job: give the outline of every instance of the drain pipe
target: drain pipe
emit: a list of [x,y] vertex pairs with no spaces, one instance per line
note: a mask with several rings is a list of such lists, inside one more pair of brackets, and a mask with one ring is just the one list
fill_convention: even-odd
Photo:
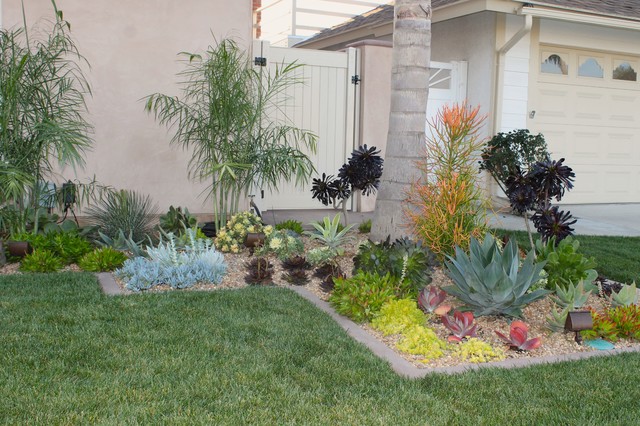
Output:
[[524,15],[525,21],[523,27],[513,36],[499,49],[497,51],[497,68],[495,85],[496,83],[494,106],[494,135],[501,131],[503,86],[504,82],[505,62],[506,53],[510,50],[525,36],[531,32],[533,19],[531,15],[526,14]]
[[[503,104],[503,90],[505,66],[505,59],[506,53],[514,47],[525,35],[529,34],[532,28],[532,15],[524,15],[525,21],[523,26],[496,52],[496,69],[493,111],[494,115],[493,124],[493,131],[492,135],[495,135],[501,131]],[[496,197],[507,197],[493,179],[489,177],[486,180],[485,189],[492,199]]]

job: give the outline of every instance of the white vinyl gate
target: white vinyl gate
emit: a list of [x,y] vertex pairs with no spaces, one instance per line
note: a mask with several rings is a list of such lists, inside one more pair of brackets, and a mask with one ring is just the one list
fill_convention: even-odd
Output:
[[[277,119],[289,119],[297,127],[314,132],[318,137],[317,153],[308,153],[320,175],[324,170],[334,174],[344,163],[352,151],[358,144],[358,129],[359,85],[352,83],[352,77],[358,75],[358,49],[349,48],[342,52],[276,47],[265,41],[255,41],[253,48],[254,57],[265,59],[268,71],[274,72],[276,67],[295,62],[305,65],[296,70],[296,77],[303,80],[303,84],[294,85],[289,89],[281,103],[283,107],[275,114]],[[463,101],[466,97],[467,62],[442,63],[431,62],[430,90],[427,111],[427,120],[432,119],[443,105]],[[283,182],[279,187],[279,191],[272,193],[265,191],[263,199],[256,190],[256,202],[262,210],[305,209],[320,209],[325,207],[310,195],[311,181],[303,187],[296,187],[293,182]]]
[[[269,71],[274,72],[276,67],[295,62],[305,65],[296,70],[296,77],[302,79],[304,83],[291,86],[280,104],[284,106],[276,114],[277,119],[290,119],[295,126],[315,133],[318,137],[318,141],[316,153],[307,153],[318,171],[338,170],[354,147],[354,116],[357,85],[351,84],[351,76],[356,75],[356,49],[350,48],[343,52],[337,52],[275,47],[264,41],[255,41],[253,50],[254,56],[264,58]],[[317,200],[311,198],[311,182],[303,187],[296,187],[293,182],[283,182],[279,187],[279,192],[265,193],[264,198],[256,197],[256,202],[263,210],[298,209],[316,209],[324,207]]]

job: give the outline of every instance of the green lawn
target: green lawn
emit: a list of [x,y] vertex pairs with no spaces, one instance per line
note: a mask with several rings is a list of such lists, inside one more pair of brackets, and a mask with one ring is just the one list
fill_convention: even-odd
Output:
[[201,292],[176,292],[114,297],[103,296],[92,274],[65,273],[49,275],[0,276],[0,325],[2,340],[0,355],[0,423],[13,424],[382,424],[386,425],[445,424],[527,425],[554,424],[636,424],[640,414],[640,387],[633,384],[640,379],[640,353],[514,370],[493,369],[452,376],[436,375],[414,381],[397,377],[385,363],[348,337],[329,317],[289,290],[276,288],[251,288],[239,291]]
[[[602,275],[610,279],[627,283],[635,282],[640,285],[640,237],[596,236],[577,235],[573,237],[580,242],[580,252],[585,255],[594,257],[597,263],[596,270]],[[496,234],[501,235],[506,234],[515,235],[520,246],[528,250],[530,245],[526,232],[496,229]]]

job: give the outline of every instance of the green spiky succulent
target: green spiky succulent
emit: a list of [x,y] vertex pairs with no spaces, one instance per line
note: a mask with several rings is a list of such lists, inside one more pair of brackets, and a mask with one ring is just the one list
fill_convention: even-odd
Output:
[[619,292],[612,292],[609,298],[610,303],[613,307],[624,306],[628,306],[636,303],[638,299],[637,291],[635,282],[630,285],[623,285]]
[[456,257],[450,257],[446,264],[447,274],[455,284],[442,289],[459,299],[465,304],[467,309],[472,310],[476,316],[489,315],[503,315],[515,317],[521,317],[523,307],[545,296],[549,291],[541,289],[528,293],[529,288],[541,278],[541,272],[544,266],[544,262],[535,262],[534,253],[530,252],[520,266],[520,258],[517,244],[513,238],[506,244],[503,250],[500,249],[494,237],[488,234],[482,243],[472,238],[470,244],[470,255],[456,246]]
[[563,287],[556,285],[556,297],[552,297],[553,302],[562,307],[568,307],[571,309],[579,309],[585,305],[591,292],[591,289],[585,289],[584,281],[580,281],[575,287],[570,281],[567,286]]

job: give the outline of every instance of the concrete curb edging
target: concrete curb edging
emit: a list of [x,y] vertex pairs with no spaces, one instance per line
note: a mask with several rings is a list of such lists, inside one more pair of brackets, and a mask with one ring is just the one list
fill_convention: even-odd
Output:
[[112,274],[108,272],[103,272],[101,273],[97,273],[96,276],[100,285],[100,286],[105,294],[111,296],[125,294],[122,290],[118,285],[115,280]]
[[[349,319],[339,314],[326,302],[304,287],[291,286],[289,289],[305,299],[322,311],[326,313],[356,341],[364,345],[378,357],[388,362],[390,366],[398,375],[412,379],[422,378],[434,373],[447,374],[455,374],[487,368],[518,368],[541,364],[555,363],[567,361],[573,361],[595,357],[615,355],[625,353],[640,352],[640,346],[603,351],[581,352],[563,355],[548,356],[537,358],[513,359],[484,364],[467,364],[450,367],[418,368],[392,350],[387,346],[368,333],[357,324]],[[116,282],[111,273],[98,273],[96,275],[101,288],[106,295],[120,295],[124,294]]]
[[387,346],[372,336],[351,320],[337,313],[327,302],[322,300],[305,288],[299,287],[290,287],[290,289],[313,304],[318,308],[328,314],[339,325],[355,340],[369,348],[376,356],[388,362],[394,371],[403,376],[411,378],[418,378],[423,376],[418,368],[415,367],[409,362],[397,354]]
[[297,287],[291,287],[292,290],[312,303],[317,307],[331,316],[352,338],[368,347],[378,357],[387,361],[395,372],[402,376],[413,379],[422,378],[434,373],[449,374],[454,374],[486,368],[518,368],[536,365],[578,360],[601,356],[609,356],[623,353],[640,352],[640,346],[603,351],[581,352],[563,355],[556,355],[533,358],[504,360],[485,364],[467,364],[450,367],[418,368],[409,362],[350,320],[340,315],[326,302],[322,300],[305,288]]

